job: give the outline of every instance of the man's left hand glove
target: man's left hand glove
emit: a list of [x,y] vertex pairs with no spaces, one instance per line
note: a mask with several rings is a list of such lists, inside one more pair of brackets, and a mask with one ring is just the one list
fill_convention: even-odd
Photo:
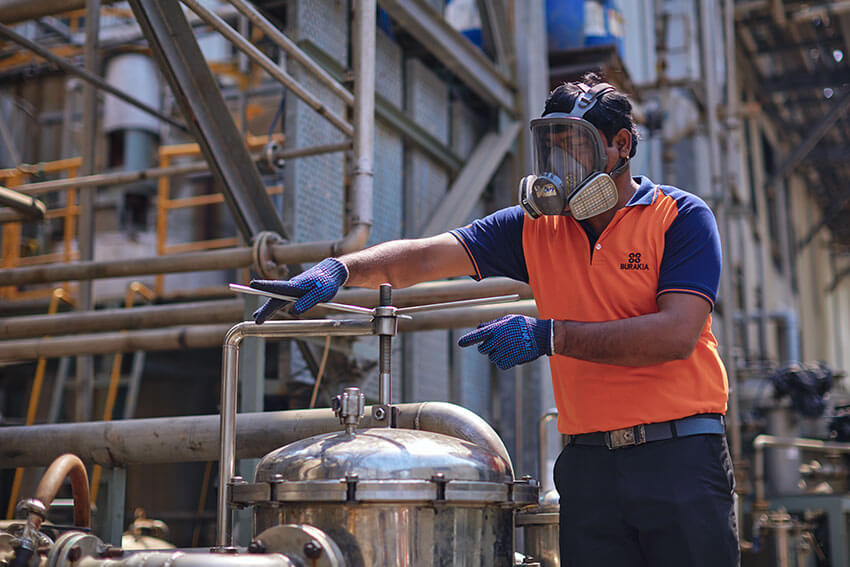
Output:
[[492,321],[480,324],[477,329],[466,334],[458,340],[459,346],[466,347],[479,342],[478,351],[488,355],[491,362],[495,363],[501,370],[506,370],[516,365],[532,361],[543,355],[552,355],[553,319],[542,320],[520,315],[508,315]]

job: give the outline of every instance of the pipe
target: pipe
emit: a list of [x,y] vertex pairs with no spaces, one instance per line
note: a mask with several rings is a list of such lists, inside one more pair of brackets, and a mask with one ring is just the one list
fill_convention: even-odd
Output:
[[850,443],[831,442],[814,439],[800,438],[785,438],[762,434],[753,439],[754,457],[755,489],[756,503],[762,504],[766,502],[765,498],[764,453],[764,447],[783,447],[788,448],[792,447],[825,453],[839,453],[850,454]]
[[375,85],[376,0],[359,0],[354,4],[355,14],[353,30],[354,111],[354,165],[352,175],[351,231],[338,243],[339,253],[348,253],[361,249],[368,240],[373,220],[374,146],[375,132]]
[[[735,46],[734,9],[732,0],[724,0],[724,37],[725,41],[727,102],[726,121],[728,142],[727,147],[727,165],[730,169],[727,179],[728,183],[724,189],[722,197],[722,219],[725,238],[722,247],[722,254],[727,263],[721,283],[724,291],[723,343],[724,355],[728,358],[727,373],[729,393],[727,419],[727,428],[733,460],[740,461],[742,454],[737,363],[734,353],[733,287],[731,267],[731,201],[733,188],[736,182],[737,162],[741,146],[738,138],[740,127],[738,116]],[[710,107],[710,113],[714,112],[715,107]]]
[[[296,567],[304,564],[300,561],[296,563],[286,555],[279,553],[241,553],[237,555],[227,555],[205,552],[197,552],[176,551],[147,551],[128,554],[124,557],[114,559],[108,558],[101,558],[89,555],[73,563],[77,567]],[[318,564],[311,561],[310,564]]]
[[124,101],[184,132],[189,132],[186,126],[163,114],[157,110],[109,84],[88,70],[79,68],[61,57],[55,55],[47,49],[19,34],[0,22],[0,35],[18,44],[72,75],[76,76]]
[[[69,312],[50,315],[38,315],[0,318],[0,341],[33,337],[143,329],[181,325],[229,323],[242,319],[244,315],[244,305],[241,299],[218,300],[135,307],[131,309],[104,309],[85,313]],[[531,291],[528,285],[508,278],[488,278],[479,282],[468,280],[448,280],[423,283],[408,288],[393,290],[393,302],[396,307],[402,307],[483,297],[517,294],[524,299],[532,298]],[[337,302],[368,307],[377,307],[378,295],[374,290],[362,288],[342,289],[335,297]],[[306,318],[318,318],[330,311],[316,307],[305,314]],[[416,323],[424,325],[430,321],[423,312],[416,316]]]
[[[183,164],[164,167],[156,167],[135,171],[123,171],[90,175],[27,184],[16,187],[17,191],[30,195],[38,195],[64,189],[95,187],[126,184],[159,177],[168,176],[185,175],[209,171],[209,164],[205,160]],[[289,159],[348,150],[352,147],[350,141],[341,143],[278,151],[274,155],[274,159]],[[253,156],[255,160],[265,159],[265,155],[257,154]],[[37,164],[31,168],[38,170]]]
[[41,357],[48,358],[57,358],[65,356],[109,354],[120,352],[171,350],[210,347],[219,344],[231,324],[222,325],[205,325],[136,331],[75,335],[45,339],[32,339],[0,342],[0,361],[6,362],[37,359]]
[[[49,509],[51,504],[66,478],[70,476],[74,505],[74,525],[80,527],[90,527],[90,508],[88,478],[85,467],[80,458],[73,454],[66,453],[55,459],[44,474],[36,490],[35,498],[44,504],[45,508]],[[41,524],[40,520],[36,528]]]
[[[119,352],[177,350],[192,348],[207,348],[220,345],[232,323],[220,325],[196,325],[143,330],[82,334],[45,338],[26,339],[0,342],[0,361],[6,362],[89,354],[111,354]],[[413,320],[400,319],[399,331],[404,332],[462,327],[474,327],[479,323],[497,318],[506,314],[523,314],[531,316],[537,316],[536,305],[532,300],[517,302],[445,309],[415,314]]]
[[331,111],[312,94],[301,86],[296,80],[277,65],[249,41],[239,34],[216,14],[195,0],[180,0],[209,25],[220,33],[226,38],[238,49],[244,53],[271,76],[276,79],[289,89],[292,93],[300,98],[347,136],[353,136],[353,127],[341,117]]
[[[120,420],[109,422],[89,422],[0,427],[0,468],[48,466],[55,457],[69,452],[78,455],[83,461],[111,468],[131,465],[214,461],[219,458],[220,415],[208,415]],[[314,435],[342,431],[338,420],[329,408],[241,413],[236,418],[236,455],[237,459],[258,458],[282,446]],[[483,418],[463,407],[444,402],[418,402],[393,405],[399,409],[398,428],[435,432],[459,438],[481,446],[497,454],[510,464],[511,460],[499,436]],[[361,422],[363,428],[382,427],[382,423],[374,420],[369,405]]]
[[42,202],[30,196],[21,193],[15,190],[0,186],[0,206],[6,206],[10,207],[28,220],[40,220],[44,218],[47,210],[46,205]]
[[359,336],[372,335],[375,331],[372,319],[365,320],[329,320],[275,321],[260,325],[249,322],[237,323],[227,333],[224,340],[222,362],[219,473],[219,482],[217,510],[216,545],[214,549],[224,551],[233,547],[231,528],[232,519],[229,512],[228,497],[228,485],[234,476],[236,455],[236,412],[238,373],[238,354],[240,345],[243,339],[248,337],[271,338],[292,338],[315,335],[332,336]]
[[244,0],[228,0],[234,7],[260,29],[277,45],[286,52],[295,60],[308,70],[313,73],[316,78],[326,86],[337,96],[350,106],[354,104],[354,96],[340,84],[308,55],[302,50],[249,3]]
[[729,386],[729,410],[727,414],[730,420],[729,436],[734,459],[741,458],[741,444],[739,436],[737,388],[737,362],[734,351],[734,293],[732,284],[730,235],[730,187],[724,187],[721,183],[721,174],[719,138],[719,127],[717,115],[717,81],[714,45],[712,41],[712,24],[714,20],[714,0],[700,0],[700,40],[705,86],[709,145],[710,179],[710,197],[714,200],[717,210],[718,224],[721,229],[721,243],[723,260],[728,265],[721,272],[720,291],[723,301],[722,337],[721,335],[722,350]]
[[71,264],[61,264],[37,266],[30,266],[0,271],[0,286],[69,281],[81,281],[104,278],[126,277],[198,271],[231,269],[251,266],[254,251],[248,247],[198,252],[134,259],[131,263],[126,260],[75,262]]
[[553,420],[557,420],[558,416],[558,410],[553,408],[543,414],[539,420],[538,425],[538,441],[539,445],[538,458],[538,477],[540,480],[541,494],[545,494],[550,488],[548,483],[544,483],[544,479],[554,476],[547,473],[548,469],[546,466],[548,447],[548,424]]

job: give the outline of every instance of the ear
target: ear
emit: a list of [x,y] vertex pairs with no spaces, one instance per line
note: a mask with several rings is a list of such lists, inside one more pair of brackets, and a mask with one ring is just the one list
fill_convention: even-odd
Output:
[[612,146],[616,148],[621,158],[628,158],[631,151],[632,143],[632,135],[630,131],[622,127],[615,135],[612,140]]

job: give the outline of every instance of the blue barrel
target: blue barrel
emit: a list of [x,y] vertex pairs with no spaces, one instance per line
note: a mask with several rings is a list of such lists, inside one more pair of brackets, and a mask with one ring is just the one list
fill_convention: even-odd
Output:
[[618,51],[622,56],[624,30],[625,24],[623,15],[617,4],[616,0],[584,0],[584,46],[607,45],[616,45]]
[[548,49],[552,51],[579,48],[585,45],[585,0],[546,0],[546,19],[548,43]]
[[481,19],[477,6],[476,0],[448,0],[444,12],[445,19],[450,25],[459,31],[465,36],[474,44],[479,47],[483,47],[483,37]]

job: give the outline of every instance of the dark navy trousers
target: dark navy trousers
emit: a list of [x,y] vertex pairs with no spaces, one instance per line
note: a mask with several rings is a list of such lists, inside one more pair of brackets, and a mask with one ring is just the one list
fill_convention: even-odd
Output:
[[741,564],[733,499],[734,478],[731,460],[725,436],[706,434],[671,439],[611,450],[604,446],[571,445],[566,447],[557,459],[554,471],[555,483],[560,496],[560,564],[565,567],[735,567]]

